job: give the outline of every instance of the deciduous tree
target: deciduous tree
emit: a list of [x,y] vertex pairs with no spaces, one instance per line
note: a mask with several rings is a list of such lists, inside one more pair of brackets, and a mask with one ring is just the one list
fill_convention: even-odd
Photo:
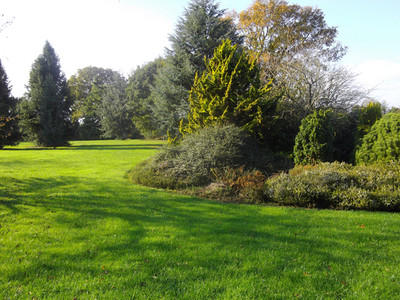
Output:
[[111,85],[122,76],[117,72],[110,69],[107,69],[91,66],[79,70],[68,80],[68,84],[71,94],[74,98],[73,113],[72,117],[74,121],[79,123],[78,136],[82,139],[97,139],[101,137],[100,120],[98,112],[105,90],[105,86]]
[[253,53],[259,57],[266,74],[276,76],[279,68],[282,64],[290,62],[297,57],[297,55],[306,49],[318,50],[318,56],[322,59],[330,61],[338,61],[345,53],[345,48],[335,40],[338,33],[336,27],[329,27],[326,23],[323,12],[319,8],[305,7],[296,4],[290,5],[286,0],[255,0],[251,6],[247,9],[238,14],[238,28],[245,38],[245,46]]

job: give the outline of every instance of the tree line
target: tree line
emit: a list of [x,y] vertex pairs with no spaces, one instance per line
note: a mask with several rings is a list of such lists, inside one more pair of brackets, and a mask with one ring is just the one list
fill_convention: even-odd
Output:
[[[92,66],[81,69],[67,80],[61,69],[58,57],[49,42],[45,44],[43,52],[32,65],[26,96],[21,99],[12,98],[6,74],[0,63],[0,123],[1,145],[10,145],[23,138],[34,141],[37,145],[55,147],[68,144],[70,139],[129,138],[161,138],[180,139],[187,134],[209,125],[231,123],[241,127],[277,153],[291,153],[294,147],[300,151],[301,143],[295,140],[305,119],[313,115],[321,122],[327,118],[320,110],[329,110],[329,124],[335,124],[336,157],[346,161],[351,160],[350,155],[364,131],[369,131],[368,121],[362,121],[368,112],[369,92],[357,84],[355,75],[340,65],[340,60],[346,53],[346,48],[337,39],[338,32],[336,27],[328,26],[321,9],[290,4],[284,0],[256,0],[243,12],[228,12],[213,0],[191,0],[169,38],[171,45],[164,55],[135,69],[127,79],[116,71]],[[375,107],[382,113],[382,106],[375,103]]]

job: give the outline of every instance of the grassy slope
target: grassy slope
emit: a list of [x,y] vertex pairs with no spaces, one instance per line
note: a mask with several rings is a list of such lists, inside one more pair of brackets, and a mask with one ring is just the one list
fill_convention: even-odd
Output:
[[151,155],[159,143],[148,141],[96,141],[92,142],[75,142],[72,148],[56,150],[29,150],[24,143],[16,150],[0,151],[0,299],[99,299],[166,298],[207,299],[260,298],[275,299],[305,298],[394,299],[400,294],[400,215],[388,213],[348,212],[223,204],[132,185],[123,176],[131,165]]

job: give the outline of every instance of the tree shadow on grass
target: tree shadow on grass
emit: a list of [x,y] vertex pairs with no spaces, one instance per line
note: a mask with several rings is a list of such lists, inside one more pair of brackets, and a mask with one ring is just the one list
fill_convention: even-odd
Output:
[[114,144],[84,145],[74,145],[62,147],[55,147],[57,148],[49,147],[35,147],[13,148],[5,148],[2,150],[13,151],[19,151],[23,150],[24,151],[28,150],[32,151],[55,150],[113,150],[151,150],[158,149],[164,146],[166,143],[159,143],[139,144],[134,142],[131,144],[118,144],[112,145]]
[[[179,290],[191,289],[203,282],[208,282],[210,288],[217,277],[229,277],[233,283],[238,275],[240,279],[253,278],[255,286],[261,287],[266,277],[271,283],[296,275],[300,285],[312,284],[315,291],[320,291],[319,282],[303,274],[327,273],[329,265],[360,267],[358,261],[362,259],[379,264],[385,263],[385,256],[371,257],[376,249],[397,240],[398,232],[386,232],[368,231],[356,226],[361,218],[352,221],[348,214],[325,214],[321,222],[315,222],[314,217],[319,217],[318,212],[292,209],[266,209],[261,207],[226,204],[139,187],[122,181],[118,182],[107,180],[99,181],[75,177],[60,177],[49,179],[31,179],[14,183],[19,189],[19,195],[8,195],[20,205],[40,208],[46,218],[39,227],[45,230],[46,222],[55,222],[58,232],[69,231],[77,233],[71,241],[71,248],[65,247],[62,236],[45,231],[40,234],[47,237],[37,242],[41,252],[40,259],[32,259],[24,265],[7,274],[7,281],[40,282],[50,276],[55,279],[66,278],[65,283],[77,277],[84,281],[94,281],[93,290],[85,290],[93,295],[96,290],[106,288],[103,283],[118,285],[114,282],[123,282],[126,288],[144,291],[149,296],[162,296],[167,289],[173,297],[179,297]],[[336,277],[326,279],[326,286],[335,285],[339,277],[355,280],[361,279],[335,269]],[[212,293],[212,289],[200,291],[204,297],[221,296],[228,287],[221,287]],[[356,247],[354,243],[363,243],[371,247]],[[56,250],[58,242],[64,248],[61,252]],[[351,288],[342,285],[341,289],[350,292]],[[61,281],[59,289],[68,290]],[[90,233],[80,233],[80,229],[87,229]],[[336,229],[331,236],[326,233],[332,229]],[[74,293],[80,293],[79,283]],[[50,293],[43,285],[42,290]]]

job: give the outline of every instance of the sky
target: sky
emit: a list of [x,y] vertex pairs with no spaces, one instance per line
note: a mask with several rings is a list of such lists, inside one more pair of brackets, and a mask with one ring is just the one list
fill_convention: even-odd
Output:
[[[178,20],[190,0],[22,0],[0,0],[0,15],[4,15],[0,21],[12,20],[12,23],[0,32],[0,57],[9,79],[13,95],[18,97],[24,94],[33,62],[41,54],[46,40],[52,45],[59,57],[62,69],[68,78],[84,67],[93,66],[113,69],[127,76],[136,68],[164,54],[165,48],[170,46],[168,36],[173,33]],[[373,89],[372,96],[377,100],[385,103],[389,106],[400,107],[400,19],[398,15],[400,8],[400,0],[287,0],[291,4],[316,7],[323,11],[328,25],[337,27],[339,33],[338,40],[349,49],[341,62],[357,75],[358,82],[367,89]],[[253,0],[218,0],[222,9],[241,11],[249,7]]]

